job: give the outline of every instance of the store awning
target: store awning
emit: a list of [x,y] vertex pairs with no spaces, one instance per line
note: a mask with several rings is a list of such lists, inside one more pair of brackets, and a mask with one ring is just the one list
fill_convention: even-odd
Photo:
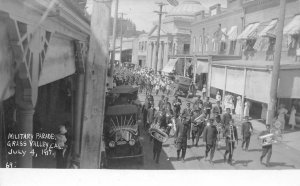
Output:
[[296,15],[292,20],[292,21],[285,26],[283,33],[289,35],[291,35],[300,34],[300,15]]
[[175,59],[170,59],[166,65],[162,70],[162,72],[167,73],[171,73],[173,71],[178,60],[178,58],[173,58]]
[[272,20],[258,35],[258,36],[263,37],[273,37],[273,31],[275,30],[278,20],[276,19],[274,20]]
[[248,25],[244,31],[239,35],[237,39],[249,39],[254,38],[252,37],[256,34],[254,33],[258,31],[256,30],[260,24],[261,23],[253,23],[249,25]]
[[195,63],[196,69],[196,74],[200,75],[200,74],[204,73],[208,73],[208,68],[209,70],[208,65],[209,63],[208,62],[198,61]]
[[228,40],[233,41],[237,39],[238,33],[238,27],[236,26],[232,26],[228,32],[227,34],[228,38]]

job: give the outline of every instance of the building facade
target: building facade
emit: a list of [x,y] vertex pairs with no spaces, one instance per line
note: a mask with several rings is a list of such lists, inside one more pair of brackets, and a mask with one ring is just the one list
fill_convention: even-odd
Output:
[[[192,49],[191,55],[195,55],[198,61],[194,63],[195,73],[202,74],[207,73],[207,85],[210,92],[210,96],[214,97],[218,90],[221,94],[224,102],[228,98],[233,99],[234,105],[233,109],[239,108],[239,115],[243,115],[244,103],[250,103],[250,116],[257,118],[266,119],[267,103],[269,103],[269,98],[271,75],[274,58],[277,22],[279,13],[279,0],[254,0],[250,1],[234,0],[227,0],[228,5],[226,9],[219,8],[219,5],[211,6],[208,15],[202,14],[192,25],[192,33],[191,37]],[[299,123],[300,109],[299,104],[300,92],[298,87],[295,83],[299,84],[299,76],[300,76],[298,59],[300,24],[298,15],[300,12],[300,1],[296,0],[288,0],[286,7],[285,23],[283,45],[281,55],[281,63],[279,85],[277,93],[278,97],[278,104],[284,103],[289,111],[294,104],[297,108],[297,112],[296,117]],[[202,69],[208,69],[204,73]]]
[[[147,67],[154,69],[155,67],[160,72],[168,62],[172,55],[189,54],[190,52],[190,45],[191,25],[192,21],[196,18],[194,17],[202,12],[202,11],[207,9],[198,1],[194,1],[188,0],[181,3],[176,7],[173,8],[165,17],[162,21],[160,36],[160,43],[157,43],[158,31],[158,27],[159,26],[155,25],[148,35],[147,58]],[[159,46],[158,59],[156,59],[156,50]]]

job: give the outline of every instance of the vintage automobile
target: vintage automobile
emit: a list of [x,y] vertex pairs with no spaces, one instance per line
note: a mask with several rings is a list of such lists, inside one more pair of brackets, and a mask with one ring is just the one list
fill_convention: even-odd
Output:
[[133,158],[137,159],[137,163],[143,164],[144,155],[143,154],[143,148],[140,141],[140,134],[139,125],[137,122],[137,117],[138,109],[136,105],[130,104],[126,104],[122,105],[116,105],[108,107],[108,108],[105,114],[104,131],[105,155],[105,163],[107,168],[112,161],[118,159],[124,159]]
[[175,81],[173,85],[172,84],[172,88],[174,91],[174,95],[176,94],[180,96],[186,97],[189,93],[189,89],[192,81],[193,80],[187,77],[181,76],[176,76],[175,79]]

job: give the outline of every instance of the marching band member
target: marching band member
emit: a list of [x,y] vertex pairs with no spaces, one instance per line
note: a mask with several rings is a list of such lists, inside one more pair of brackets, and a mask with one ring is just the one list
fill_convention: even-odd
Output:
[[[243,150],[248,151],[249,144],[250,142],[251,134],[253,130],[253,127],[250,121],[249,120],[249,116],[245,116],[244,118],[244,122],[242,124],[241,129],[241,133],[243,137],[243,139],[242,146],[241,146]],[[245,149],[244,147],[245,144]]]
[[197,110],[194,110],[194,113],[191,120],[192,122],[192,145],[194,145],[194,142],[196,138],[196,142],[195,146],[198,146],[199,139],[203,130],[204,127],[205,115],[201,115],[199,109],[195,109]]
[[190,138],[191,134],[190,136],[191,130],[191,123],[192,109],[190,108],[190,104],[188,101],[186,104],[187,107],[183,110],[182,115],[187,115],[189,120],[188,122],[189,126],[188,137],[189,140]]
[[162,109],[164,105],[165,96],[163,94],[161,97],[161,101],[160,99],[158,104],[159,110],[163,110]]
[[206,144],[205,156],[205,160],[207,160],[208,153],[210,152],[210,158],[209,162],[212,163],[212,158],[213,160],[216,145],[217,139],[217,135],[218,133],[216,125],[212,124],[214,123],[214,118],[210,118],[208,121],[210,124],[205,127],[203,134],[203,142],[207,143]]
[[177,129],[175,133],[175,142],[177,150],[177,160],[179,160],[180,158],[180,153],[182,150],[181,160],[184,162],[184,160],[186,152],[187,144],[188,130],[189,126],[188,121],[189,123],[188,115],[182,115],[182,116],[176,119],[176,129]]
[[[268,138],[270,139],[265,138],[263,139],[262,144],[262,153],[260,159],[260,163],[263,164],[263,159],[267,154],[266,164],[267,168],[270,164],[270,161],[272,153],[272,144],[271,140],[273,140],[273,137]],[[258,136],[259,137],[266,136],[264,135],[271,134],[270,129],[270,125],[268,124],[266,124],[266,130],[261,132]]]
[[233,150],[234,152],[235,144],[235,140],[238,144],[238,135],[237,130],[235,125],[234,127],[234,121],[235,120],[231,119],[229,125],[225,126],[226,146],[226,150],[224,156],[224,162],[226,162],[227,155],[229,152],[229,157],[227,163],[232,164]]
[[175,99],[173,101],[173,110],[175,113],[175,117],[177,118],[179,116],[181,108],[182,103],[180,99],[179,100],[178,95],[175,95]]

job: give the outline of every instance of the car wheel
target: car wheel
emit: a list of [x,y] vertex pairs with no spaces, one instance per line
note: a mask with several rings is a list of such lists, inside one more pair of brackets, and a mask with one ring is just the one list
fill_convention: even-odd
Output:
[[138,158],[138,162],[140,165],[144,165],[144,157],[142,156]]

